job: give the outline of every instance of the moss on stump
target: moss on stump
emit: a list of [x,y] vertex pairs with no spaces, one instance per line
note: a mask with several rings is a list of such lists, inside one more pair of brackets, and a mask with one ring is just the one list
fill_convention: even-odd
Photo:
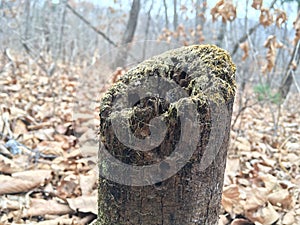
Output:
[[[168,51],[143,62],[130,70],[116,83],[110,88],[101,101],[100,114],[100,132],[101,140],[99,169],[100,171],[97,224],[106,225],[208,225],[217,224],[219,208],[221,197],[229,137],[231,116],[236,86],[235,79],[235,66],[227,52],[213,45],[194,45]],[[127,165],[129,169],[120,169],[119,163],[109,163],[101,148],[105,149],[116,161]],[[139,170],[130,169],[129,167],[141,169]],[[152,165],[157,165],[153,170]]]

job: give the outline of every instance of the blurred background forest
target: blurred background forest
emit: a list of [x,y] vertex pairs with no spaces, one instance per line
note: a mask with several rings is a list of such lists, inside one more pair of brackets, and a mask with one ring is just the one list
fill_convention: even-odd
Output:
[[[107,64],[114,71],[118,66],[125,67],[132,64],[130,60],[137,62],[163,51],[167,48],[172,48],[184,45],[209,43],[218,45],[229,51],[238,67],[238,81],[243,85],[253,83],[258,92],[269,92],[271,88],[279,89],[278,93],[285,99],[292,84],[296,77],[294,73],[299,62],[299,55],[298,48],[300,20],[299,13],[300,4],[299,0],[259,0],[231,1],[179,0],[158,2],[153,0],[143,1],[114,1],[1,1],[1,43],[2,49],[7,56],[11,52],[17,52],[29,57],[31,64],[35,64],[44,72],[49,75],[53,75],[56,71],[57,62],[61,62],[67,65],[75,65],[86,68]],[[130,43],[135,47],[127,46],[126,54],[120,54],[120,47]],[[271,94],[267,97],[280,98]],[[163,43],[158,47],[157,42]]]
[[29,221],[42,224],[88,224],[95,219],[97,211],[97,166],[97,132],[99,121],[99,101],[103,92],[133,65],[163,51],[184,45],[199,44],[214,44],[228,50],[237,66],[238,91],[232,121],[231,143],[225,180],[220,224],[241,224],[243,220],[251,224],[300,224],[299,190],[300,180],[299,166],[300,158],[299,100],[300,20],[300,0],[175,0],[171,1],[141,0],[82,1],[70,0],[0,0],[0,99],[1,109],[0,134],[0,224],[22,224]]

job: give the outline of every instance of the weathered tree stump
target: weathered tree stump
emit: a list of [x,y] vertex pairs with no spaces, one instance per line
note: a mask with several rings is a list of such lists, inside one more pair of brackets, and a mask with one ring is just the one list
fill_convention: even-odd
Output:
[[99,150],[99,169],[100,175],[98,205],[98,224],[105,225],[208,225],[217,224],[223,183],[229,137],[231,116],[236,86],[235,81],[235,66],[227,52],[215,46],[209,45],[196,45],[168,51],[143,62],[127,72],[118,82],[111,87],[102,100],[100,110],[100,128],[101,144]]

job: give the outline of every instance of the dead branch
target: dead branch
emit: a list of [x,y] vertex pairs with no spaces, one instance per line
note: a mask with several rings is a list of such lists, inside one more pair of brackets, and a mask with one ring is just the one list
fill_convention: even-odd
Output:
[[81,20],[87,25],[91,28],[98,34],[100,35],[107,41],[112,45],[116,47],[118,47],[116,43],[113,41],[101,31],[94,26],[88,21],[72,7],[67,3],[66,5],[69,10]]
[[[239,47],[239,45],[248,39],[248,37],[252,35],[252,33],[254,33],[260,25],[260,22],[257,22],[254,26],[249,29],[238,41],[234,46],[233,50],[231,54],[232,58],[235,55]],[[270,5],[269,9],[273,8],[277,0],[273,0],[273,1]]]

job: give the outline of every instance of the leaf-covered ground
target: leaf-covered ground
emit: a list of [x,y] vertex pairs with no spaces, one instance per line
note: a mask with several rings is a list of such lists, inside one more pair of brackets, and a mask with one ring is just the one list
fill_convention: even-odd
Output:
[[[277,105],[263,104],[256,104],[248,108],[241,114],[231,132],[231,145],[229,149],[223,194],[222,204],[224,215],[220,224],[227,224],[228,220],[226,218],[244,217],[256,224],[278,224],[293,225],[300,224],[299,192],[300,178],[299,168],[300,164],[300,126],[299,95],[294,94],[284,103],[279,110]],[[234,120],[238,113],[237,104],[235,107],[233,118]],[[241,222],[231,224],[239,225],[244,224]],[[251,97],[255,103],[256,96]],[[248,97],[252,93],[247,93]]]
[[[97,136],[99,101],[101,95],[109,85],[108,80],[113,80],[109,73],[104,77],[93,76],[92,68],[66,65],[57,65],[56,71],[52,76],[48,76],[30,60],[25,57],[10,61],[3,56],[0,66],[0,111],[0,224],[73,224],[88,224],[95,220],[97,211]],[[234,125],[231,134],[231,139],[224,185],[220,225],[231,224],[235,225],[250,224],[283,224],[287,225],[300,224],[299,188],[300,182],[299,164],[300,136],[300,109],[299,95],[291,95],[278,112],[278,106],[268,103],[255,103],[257,98],[248,87],[244,96],[251,96],[247,108],[240,113],[237,98],[233,118]],[[118,70],[115,75],[121,74]]]

